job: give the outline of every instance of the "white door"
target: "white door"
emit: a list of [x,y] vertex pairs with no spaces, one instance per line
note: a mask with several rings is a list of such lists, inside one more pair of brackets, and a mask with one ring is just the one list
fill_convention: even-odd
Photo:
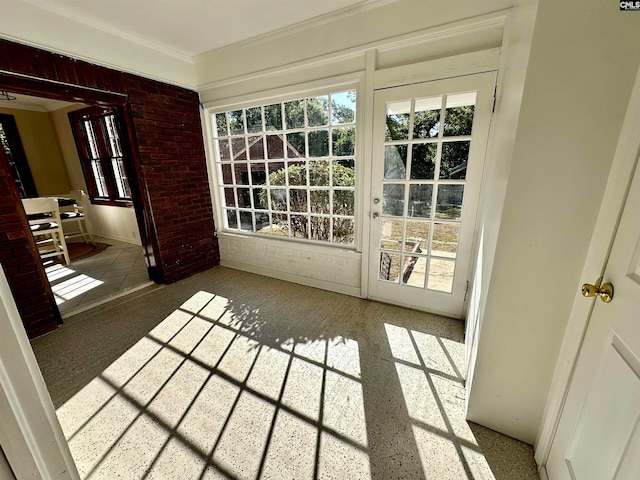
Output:
[[576,368],[546,467],[549,480],[640,480],[640,171],[636,171],[612,248],[604,275],[604,282],[611,282],[614,288],[613,300],[607,304],[596,299]]
[[460,318],[463,311],[480,189],[496,79],[494,72],[485,73],[380,90],[375,92],[372,180],[370,213],[369,298]]

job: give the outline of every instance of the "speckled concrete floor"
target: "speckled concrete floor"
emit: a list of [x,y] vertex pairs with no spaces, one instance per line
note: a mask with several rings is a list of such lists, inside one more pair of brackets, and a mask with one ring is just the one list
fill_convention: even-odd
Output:
[[287,283],[219,267],[175,284],[69,318],[62,328],[32,343],[82,478],[101,479],[257,479],[475,479],[524,480],[537,479],[532,447],[464,420],[464,351],[462,323],[454,320]]

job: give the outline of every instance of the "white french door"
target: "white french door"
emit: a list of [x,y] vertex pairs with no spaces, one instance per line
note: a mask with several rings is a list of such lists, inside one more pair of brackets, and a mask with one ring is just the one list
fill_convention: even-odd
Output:
[[372,181],[370,212],[369,298],[460,318],[463,311],[480,189],[496,79],[495,72],[489,72],[375,91],[374,106]]

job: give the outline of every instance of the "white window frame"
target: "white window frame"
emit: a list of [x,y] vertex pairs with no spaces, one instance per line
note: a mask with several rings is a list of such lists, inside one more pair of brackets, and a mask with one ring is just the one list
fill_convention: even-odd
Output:
[[[215,224],[218,233],[286,242],[296,242],[315,247],[326,247],[361,252],[362,235],[362,203],[364,166],[362,165],[364,142],[363,108],[364,110],[364,73],[357,73],[260,92],[224,99],[207,102],[203,104],[202,120],[206,138],[205,142]],[[354,211],[354,242],[350,244],[327,241],[281,236],[226,228],[225,201],[218,175],[219,156],[215,136],[215,114],[259,106],[326,95],[353,89],[356,93],[355,145],[355,162]],[[307,128],[299,130],[306,132]],[[317,129],[313,126],[310,130]]]

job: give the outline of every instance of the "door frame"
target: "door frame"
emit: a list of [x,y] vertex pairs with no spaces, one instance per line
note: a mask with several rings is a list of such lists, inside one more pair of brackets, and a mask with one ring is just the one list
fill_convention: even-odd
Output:
[[[637,133],[637,128],[640,124],[640,69],[639,67],[627,108],[606,186],[579,283],[590,282],[601,276],[604,272],[637,163],[640,152],[640,137]],[[551,383],[537,438],[534,446],[536,463],[540,466],[541,478],[547,479],[545,467],[566,399],[595,302],[585,300],[576,284],[576,292]]]

